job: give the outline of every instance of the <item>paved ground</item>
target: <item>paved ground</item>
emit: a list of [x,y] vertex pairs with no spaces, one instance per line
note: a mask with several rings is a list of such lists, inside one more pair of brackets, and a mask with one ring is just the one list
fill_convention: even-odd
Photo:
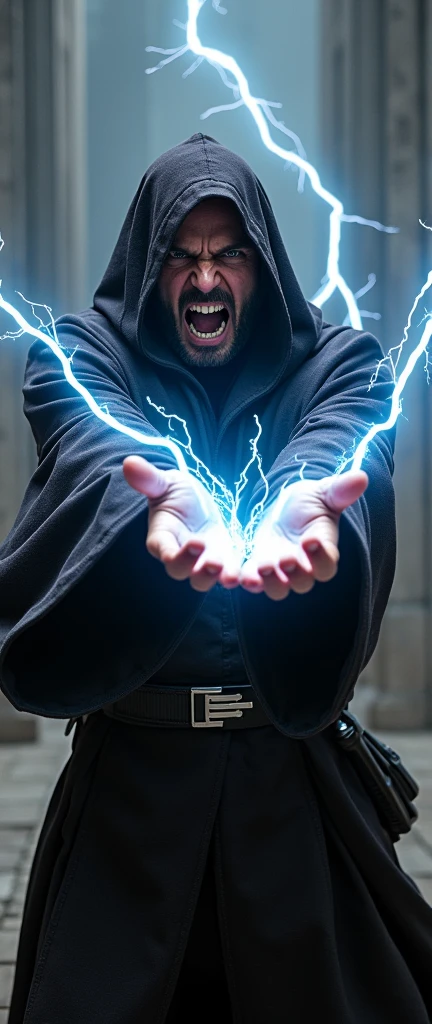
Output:
[[[43,722],[41,741],[35,744],[0,745],[0,1024],[5,1024],[12,982],[13,970],[26,885],[38,830],[54,781],[68,755],[70,743],[63,735],[64,726],[54,722]],[[398,852],[404,867],[417,881],[426,899],[432,904],[432,733],[385,734],[384,738],[397,749],[421,785],[419,802],[420,818],[413,831],[398,844]]]

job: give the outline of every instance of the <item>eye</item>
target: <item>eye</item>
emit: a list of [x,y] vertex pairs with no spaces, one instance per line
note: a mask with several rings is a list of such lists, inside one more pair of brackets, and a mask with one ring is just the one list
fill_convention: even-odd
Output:
[[228,249],[224,251],[221,255],[224,257],[233,258],[245,256],[242,250],[234,248],[231,249]]
[[185,259],[189,258],[187,253],[180,249],[174,249],[169,251],[168,256],[169,259],[178,260]]

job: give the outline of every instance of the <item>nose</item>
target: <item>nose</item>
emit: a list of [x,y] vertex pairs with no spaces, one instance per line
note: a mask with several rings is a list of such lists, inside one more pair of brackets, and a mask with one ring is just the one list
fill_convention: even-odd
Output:
[[220,284],[220,274],[216,267],[213,258],[197,260],[195,267],[191,275],[191,281],[193,285],[203,293],[209,292]]

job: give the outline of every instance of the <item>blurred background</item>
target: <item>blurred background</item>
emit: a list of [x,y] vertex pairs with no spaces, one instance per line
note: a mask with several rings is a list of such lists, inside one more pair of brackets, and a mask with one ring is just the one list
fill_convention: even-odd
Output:
[[[233,99],[214,67],[204,62],[190,75],[185,75],[195,59],[188,52],[151,75],[145,72],[164,57],[146,50],[147,45],[175,48],[185,41],[186,0],[0,0],[0,230],[5,243],[0,262],[3,294],[13,302],[16,288],[34,301],[51,305],[55,315],[87,306],[106,265],[131,198],[148,164],[160,153],[200,129],[241,154],[253,166],[269,194],[291,259],[307,297],[312,299],[325,273],[328,238],[328,209],[307,184],[299,193],[297,173],[264,148],[252,118],[244,107],[199,119],[203,111]],[[342,267],[355,292],[375,273],[377,284],[359,303],[374,316],[364,324],[378,336],[386,350],[399,342],[413,300],[432,265],[432,235],[420,226],[419,219],[432,225],[432,0],[231,0],[221,3],[206,0],[199,23],[202,41],[232,54],[247,75],[253,95],[283,104],[272,112],[300,137],[308,159],[318,167],[323,183],[341,198],[347,211],[399,227],[399,234],[389,235],[348,223],[343,229]],[[422,365],[418,366],[405,393],[397,444],[398,563],[396,580],[376,655],[360,681],[356,701],[363,718],[376,728],[418,730],[432,727],[432,553],[431,394]],[[33,443],[23,417],[21,387],[27,347],[25,338],[0,344],[0,539],[9,531],[34,464]],[[35,728],[31,720],[17,719],[4,701],[0,715],[0,738]],[[337,300],[324,308],[326,318],[342,322],[347,312]],[[279,144],[292,144],[275,129],[271,129]],[[422,305],[415,325],[426,312]]]

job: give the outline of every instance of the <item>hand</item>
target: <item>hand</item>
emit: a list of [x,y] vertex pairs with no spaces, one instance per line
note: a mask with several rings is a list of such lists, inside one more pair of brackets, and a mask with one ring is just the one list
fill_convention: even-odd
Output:
[[338,544],[340,516],[343,510],[360,498],[368,484],[367,474],[362,471],[350,471],[338,476],[326,477],[319,481],[301,480],[289,486],[285,492],[286,498],[278,499],[257,530],[255,544],[250,558],[243,565],[240,576],[240,584],[251,593],[266,593],[272,600],[282,600],[292,590],[300,594],[310,591],[316,581],[324,582],[329,580],[336,574],[339,557]]
[[238,585],[240,565],[235,555],[231,539],[214,501],[204,487],[192,475],[177,470],[161,471],[142,457],[132,456],[125,459],[123,466],[124,475],[130,486],[147,496],[149,500],[148,527],[146,545],[149,553],[162,562],[169,576],[177,580],[189,579],[191,585],[196,591],[206,592],[218,581],[228,589]]

